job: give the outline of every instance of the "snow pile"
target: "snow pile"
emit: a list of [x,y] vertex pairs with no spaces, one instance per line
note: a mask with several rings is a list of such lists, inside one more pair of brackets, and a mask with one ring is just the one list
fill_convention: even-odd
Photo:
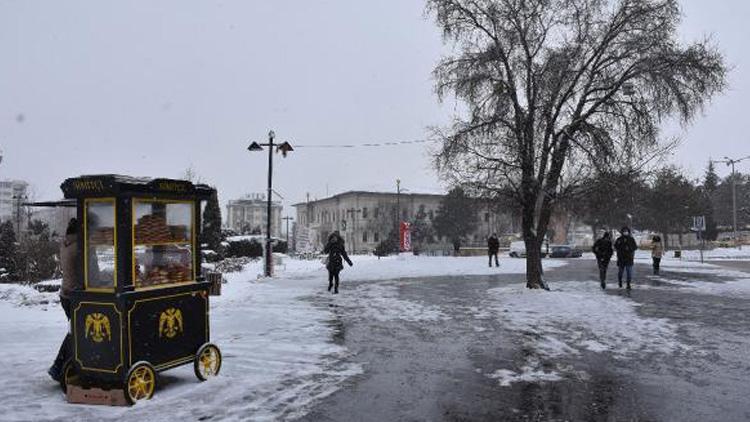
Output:
[[597,281],[581,282],[557,282],[553,293],[537,290],[529,290],[519,285],[495,288],[490,290],[496,312],[505,323],[514,330],[537,335],[542,339],[537,348],[549,356],[574,353],[584,349],[594,351],[608,350],[619,358],[655,352],[669,354],[685,347],[676,338],[675,328],[668,320],[642,317],[636,311],[638,304],[621,296],[603,293]]
[[366,320],[387,321],[398,320],[415,322],[422,321],[437,321],[449,319],[438,307],[425,305],[407,300],[399,299],[398,286],[378,284],[365,284],[357,287],[352,291],[347,291],[345,295],[341,295],[336,298],[336,302],[340,307],[350,308],[357,317]]
[[59,303],[59,296],[57,292],[40,292],[29,285],[15,284],[0,284],[0,303],[7,303],[15,307],[26,306],[42,306],[46,308],[50,305],[55,305]]
[[627,359],[640,357],[644,354],[658,353],[667,356],[690,349],[678,340],[675,326],[667,320],[643,317],[637,314],[638,304],[624,297],[603,293],[596,281],[584,282],[559,282],[554,284],[554,291],[529,290],[520,285],[515,285],[489,289],[490,299],[485,303],[502,323],[513,331],[523,333],[526,349],[536,354],[528,356],[519,371],[502,369],[486,375],[506,386],[518,381],[551,381],[561,379],[559,372],[572,373],[579,377],[586,376],[569,368],[544,363],[566,355],[578,355],[585,352],[610,352],[615,359]]
[[[652,279],[668,283],[668,285],[644,286],[650,289],[668,289],[673,291],[729,297],[733,297],[750,298],[750,280],[747,273],[739,271],[730,270],[709,264],[699,264],[691,262],[692,266],[670,268],[669,273],[681,273],[693,275],[697,274],[713,276],[733,280],[727,281],[711,281],[684,279],[676,279],[664,273],[660,276],[648,276]],[[675,290],[673,286],[678,286],[684,288]]]
[[[741,249],[735,248],[718,248],[710,250],[706,250],[703,252],[705,260],[746,260],[750,259],[750,246],[746,246]],[[700,260],[700,250],[690,250],[682,252],[684,258],[691,260]]]
[[513,383],[520,382],[539,383],[556,381],[560,381],[564,378],[556,371],[541,368],[541,364],[538,359],[530,359],[521,367],[519,372],[506,369],[500,369],[486,375],[487,377],[498,380],[499,386],[508,387]]

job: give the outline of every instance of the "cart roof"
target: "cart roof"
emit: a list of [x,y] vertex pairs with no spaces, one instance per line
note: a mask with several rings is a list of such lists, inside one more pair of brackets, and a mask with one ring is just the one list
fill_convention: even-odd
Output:
[[77,207],[76,199],[64,199],[62,200],[52,201],[48,201],[28,202],[23,204],[24,206],[39,207]]
[[182,197],[196,197],[200,199],[206,199],[216,191],[212,188],[203,184],[194,184],[189,181],[176,179],[136,177],[124,175],[106,174],[104,175],[84,175],[66,180],[62,183],[61,188],[66,198],[96,197],[141,194],[147,194]]

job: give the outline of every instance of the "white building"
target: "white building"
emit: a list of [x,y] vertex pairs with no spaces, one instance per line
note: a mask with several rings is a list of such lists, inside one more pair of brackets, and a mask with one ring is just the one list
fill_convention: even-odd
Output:
[[[267,218],[267,202],[264,194],[252,194],[240,199],[227,201],[226,227],[241,233],[250,234],[248,233],[266,234]],[[280,202],[272,201],[271,235],[275,237],[282,238],[281,221],[282,206]]]
[[20,180],[2,180],[0,183],[0,221],[12,220],[15,222],[20,209],[20,216],[23,217],[24,211],[23,207],[18,206],[27,200],[22,198],[27,194],[28,183]]
[[[321,250],[329,234],[337,230],[343,236],[349,250],[359,253],[371,253],[380,242],[396,229],[396,208],[400,209],[401,221],[412,221],[422,211],[430,225],[438,210],[444,195],[413,193],[391,193],[360,191],[349,191],[323,199],[294,204],[297,213],[296,250],[301,252]],[[494,212],[478,201],[476,209],[478,223],[474,232],[465,237],[464,246],[486,247],[486,238],[493,232],[500,234],[504,233],[511,228],[511,220],[508,216]],[[424,251],[436,250],[448,252],[451,248],[448,239],[438,238],[423,248]]]

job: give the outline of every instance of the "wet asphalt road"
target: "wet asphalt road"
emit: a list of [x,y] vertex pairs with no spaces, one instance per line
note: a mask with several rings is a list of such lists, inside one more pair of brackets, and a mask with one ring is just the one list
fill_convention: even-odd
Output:
[[[496,318],[482,319],[479,330],[475,313],[465,312],[486,298],[488,289],[523,281],[523,275],[500,275],[496,276],[452,277],[406,280],[399,284],[399,298],[437,307],[450,319],[435,321],[380,321],[370,318],[361,318],[356,308],[335,307],[331,326],[334,340],[352,351],[351,360],[363,365],[364,373],[352,379],[337,392],[315,404],[301,421],[523,421],[551,420],[590,421],[748,421],[750,415],[750,299],[700,294],[675,285],[657,289],[636,288],[626,297],[642,305],[636,308],[640,317],[665,318],[675,323],[680,340],[692,347],[689,352],[668,356],[645,353],[637,359],[616,360],[607,352],[590,352],[555,359],[550,365],[567,364],[587,377],[566,376],[561,382],[519,382],[505,388],[484,374],[489,370],[499,368],[519,368],[533,351],[525,346],[524,333],[511,331]],[[593,280],[597,277],[594,265],[589,261],[572,260],[569,265],[547,272],[546,279],[552,284],[566,280]],[[666,278],[684,281],[698,280],[717,282],[729,281],[718,276],[662,271]],[[635,269],[639,284],[664,287],[664,282],[642,276],[651,269],[640,265]],[[729,262],[728,269],[750,272],[750,263]],[[608,289],[607,294],[626,295],[625,290]],[[352,292],[358,283],[352,281],[342,293]],[[321,301],[318,306],[331,306]]]

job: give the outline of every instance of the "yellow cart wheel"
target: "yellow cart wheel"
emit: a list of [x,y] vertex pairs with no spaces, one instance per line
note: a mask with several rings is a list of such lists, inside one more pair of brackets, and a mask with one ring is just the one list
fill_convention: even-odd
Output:
[[222,360],[221,352],[217,346],[211,343],[206,343],[199,348],[194,361],[194,369],[196,377],[200,380],[204,381],[212,377],[217,376],[221,368]]
[[156,387],[156,371],[150,363],[141,360],[133,365],[128,372],[124,382],[124,391],[126,399],[130,404],[134,404],[140,400],[146,400],[152,398]]

